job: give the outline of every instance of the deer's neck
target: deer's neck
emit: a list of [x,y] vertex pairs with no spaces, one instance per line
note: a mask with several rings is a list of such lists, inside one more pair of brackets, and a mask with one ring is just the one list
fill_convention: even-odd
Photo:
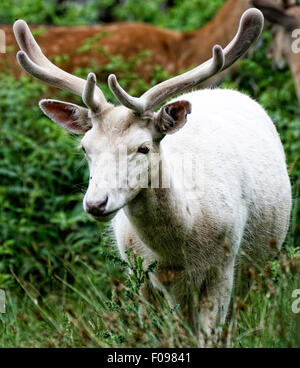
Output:
[[151,188],[151,186],[142,190],[135,199],[130,202],[125,208],[125,212],[140,238],[145,244],[163,259],[167,262],[171,255],[175,259],[182,259],[182,248],[187,240],[191,226],[189,225],[190,217],[188,202],[185,197],[185,191],[175,186],[174,181],[167,169],[169,163],[161,156],[163,170],[161,174],[165,183],[170,183],[164,188]]

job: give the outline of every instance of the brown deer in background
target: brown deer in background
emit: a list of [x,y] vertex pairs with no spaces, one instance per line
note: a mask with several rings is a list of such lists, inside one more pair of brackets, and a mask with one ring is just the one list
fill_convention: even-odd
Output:
[[[37,32],[34,34],[46,56],[51,59],[56,56],[55,62],[67,71],[71,73],[80,67],[89,69],[108,64],[111,55],[122,55],[127,60],[145,50],[150,50],[151,54],[146,61],[137,65],[135,69],[144,80],[149,80],[154,66],[158,65],[171,74],[177,74],[181,71],[192,67],[209,59],[212,46],[218,44],[223,47],[231,41],[239,24],[239,20],[244,11],[253,6],[251,0],[227,0],[213,19],[200,29],[190,32],[171,31],[143,23],[114,23],[103,25],[93,26],[56,27],[36,26],[31,28]],[[6,33],[8,53],[0,55],[0,70],[4,69],[15,74],[19,73],[15,58],[17,47],[13,33],[12,26],[0,26]],[[284,15],[283,9],[293,5],[296,0],[269,0],[264,2],[271,8],[276,6]],[[224,78],[224,73],[228,74],[232,68],[228,69],[204,84],[210,85],[216,84]],[[106,83],[106,75],[96,71],[98,79]],[[280,43],[281,38],[275,35],[276,44]],[[282,45],[276,45],[276,50],[282,50]]]
[[[167,30],[143,23],[114,23],[96,26],[50,27],[40,27],[36,26],[31,28],[36,31],[35,35],[41,48],[49,58],[59,55],[67,56],[64,62],[55,61],[70,73],[79,67],[84,68],[89,67],[93,59],[96,65],[105,65],[109,60],[108,54],[123,55],[126,60],[137,55],[144,50],[150,50],[151,54],[146,62],[137,67],[137,71],[146,81],[156,65],[162,66],[167,72],[174,74],[203,62],[209,58],[212,46],[218,44],[223,47],[231,41],[239,24],[239,20],[244,11],[251,7],[248,0],[228,0],[213,19],[203,27],[193,32],[184,32]],[[15,60],[15,55],[17,47],[13,34],[12,26],[0,26],[6,33],[8,51],[11,50],[10,55],[2,55],[3,63],[15,74],[19,72]],[[91,47],[82,47],[89,39]]]

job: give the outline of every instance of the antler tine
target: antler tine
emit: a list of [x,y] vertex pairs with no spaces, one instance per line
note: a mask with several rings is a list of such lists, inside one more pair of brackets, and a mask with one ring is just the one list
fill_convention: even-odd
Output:
[[87,79],[82,96],[82,99],[86,106],[90,108],[93,112],[97,112],[99,109],[99,105],[97,101],[96,99],[95,101],[95,91],[97,79],[96,80],[96,75],[93,73],[89,73]]
[[153,87],[139,98],[135,98],[127,94],[124,90],[118,83],[116,78],[113,74],[109,78],[109,86],[119,102],[129,108],[139,112],[143,112],[152,110],[162,102],[172,96],[187,89],[197,85],[221,71],[226,69],[231,66],[234,62],[246,52],[253,43],[257,40],[261,33],[263,28],[264,20],[262,13],[256,9],[248,9],[241,18],[240,25],[237,34],[227,47],[223,51],[220,46],[215,46],[213,50],[213,58],[190,71],[161,83]]
[[144,102],[145,110],[152,110],[162,102],[172,96],[176,94],[189,88],[191,88],[208,79],[222,70],[225,60],[223,49],[219,45],[213,46],[212,58],[206,62],[191,70],[183,74],[163,82],[152,88],[145,93],[141,97]]
[[[65,89],[80,96],[81,96],[83,90],[85,85],[86,81],[82,80],[81,79],[74,76],[70,76],[67,72],[63,77],[61,70],[59,73],[53,69],[43,67],[33,62],[27,54],[27,53],[23,51],[19,51],[17,54],[17,59],[21,67],[27,72],[37,78],[53,86],[58,88]],[[76,85],[74,82],[76,78]]]
[[[22,20],[17,20],[14,25],[14,31],[16,39],[21,50],[17,54],[17,59],[21,67],[30,74],[54,87],[67,90],[77,95],[82,96],[86,85],[91,83],[66,72],[62,70],[49,61],[43,53],[32,35],[30,30],[26,22]],[[93,89],[94,93],[93,100],[93,106],[98,105],[98,108],[103,105],[108,104],[101,90],[95,85]]]
[[135,111],[142,113],[145,109],[145,105],[144,101],[140,98],[137,98],[129,95],[119,84],[115,75],[111,74],[108,78],[108,84],[111,91],[121,104]]
[[231,66],[235,62],[243,55],[247,52],[247,51],[258,39],[263,29],[264,25],[264,17],[261,11],[257,9],[251,8],[244,12],[241,18],[239,28],[237,33],[234,38],[227,46],[224,50],[225,58],[225,63],[223,69],[224,70]]
[[224,54],[222,48],[217,44],[213,49],[213,57],[203,64],[179,76],[170,79],[159,84],[148,91],[139,98],[132,97],[120,86],[115,75],[110,75],[108,81],[109,86],[111,90],[120,103],[129,108],[141,113],[142,112],[149,111],[153,109],[163,101],[175,94],[188,88],[190,88],[209,78],[221,70],[224,64]]

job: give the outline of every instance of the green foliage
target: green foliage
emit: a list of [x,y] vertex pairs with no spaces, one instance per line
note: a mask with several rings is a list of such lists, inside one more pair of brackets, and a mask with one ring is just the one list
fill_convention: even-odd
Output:
[[87,0],[80,2],[73,0],[59,2],[55,0],[18,0],[18,6],[12,6],[10,0],[2,0],[0,10],[0,23],[11,23],[20,18],[24,19],[29,23],[38,23],[61,25],[78,25],[99,23],[106,18],[108,11],[110,21],[139,21],[148,22],[160,26],[168,28],[186,30],[192,30],[200,27],[213,17],[216,12],[225,0],[216,0],[212,1],[200,0],[191,0],[187,1],[175,0],[173,5],[169,7],[167,0],[154,0],[140,1],[130,0],[126,1],[114,0]]
[[186,31],[193,30],[202,26],[215,15],[217,11],[224,2],[224,0],[207,1],[199,0],[193,0],[187,1],[175,0],[174,5],[169,8],[166,5],[166,1],[162,0],[152,0],[145,2],[138,2],[134,0],[128,0],[123,6],[115,8],[116,19],[124,21],[137,21],[150,22],[156,25],[168,28]]
[[[160,311],[155,311],[138,293],[140,287],[148,276],[147,273],[153,271],[153,266],[146,273],[141,267],[142,259],[138,257],[133,257],[129,264],[132,274],[126,274],[121,278],[114,278],[110,285],[111,293],[107,292],[103,287],[107,281],[106,276],[108,272],[104,269],[97,270],[89,264],[81,263],[81,272],[75,267],[66,263],[65,266],[73,277],[72,283],[68,282],[65,277],[59,277],[57,282],[61,287],[56,289],[56,293],[50,294],[44,294],[29,284],[20,281],[23,290],[22,299],[11,292],[7,291],[8,306],[6,315],[0,315],[0,346],[29,347],[129,347],[166,347],[197,346],[195,339],[185,324],[181,322],[177,315],[164,303]],[[138,308],[140,304],[147,308],[147,316],[142,325],[138,317]],[[107,259],[111,272],[115,271],[116,263],[125,266],[123,261],[114,256],[111,262]]]
[[116,18],[122,21],[139,21],[155,23],[157,22],[161,23],[161,21],[163,16],[161,11],[161,7],[166,2],[163,0],[152,0],[144,2],[139,2],[132,0],[124,2],[123,6],[116,7],[114,11]]
[[[143,259],[131,255],[130,267],[131,273],[123,273],[121,278],[113,278],[108,276],[108,269],[103,268],[97,269],[84,262],[80,263],[81,271],[77,265],[65,263],[65,270],[74,276],[71,283],[64,277],[58,277],[54,293],[42,293],[33,285],[19,280],[23,290],[16,294],[11,291],[7,291],[7,314],[0,315],[0,346],[4,347],[198,347],[198,343],[187,326],[181,321],[176,310],[171,310],[165,301],[157,311],[139,294],[140,287],[148,277],[142,267]],[[279,254],[277,259],[270,266],[263,269],[251,267],[248,274],[242,276],[249,281],[246,290],[233,298],[233,320],[229,326],[223,326],[224,340],[220,346],[227,340],[234,347],[299,347],[300,314],[293,314],[291,308],[293,300],[292,291],[299,288],[300,278],[299,270],[300,255],[299,251]],[[124,269],[127,265],[114,254],[106,259],[106,265],[114,274],[119,266]],[[147,309],[143,322],[139,322],[138,311],[139,305]],[[110,277],[110,293],[104,287]]]
[[293,291],[299,288],[300,280],[300,275],[299,271],[300,263],[300,252],[293,247],[288,246],[286,250],[280,252],[275,260],[270,262],[264,269],[256,268],[250,268],[248,276],[248,280],[249,288],[247,292],[236,297],[234,305],[234,320],[231,332],[235,347],[275,347],[279,348],[294,347],[300,347],[300,314],[294,314],[292,311],[292,304],[295,299],[292,296]]
[[[0,110],[1,118],[0,133],[1,139],[0,162],[0,206],[1,210],[0,219],[0,273],[6,276],[0,280],[0,287],[4,287],[3,282],[8,279],[7,275],[10,269],[17,270],[18,276],[23,278],[36,277],[42,285],[49,281],[54,272],[59,272],[62,266],[61,259],[75,262],[77,258],[89,258],[93,264],[92,255],[100,240],[99,228],[83,213],[81,204],[82,196],[81,191],[88,179],[88,174],[81,154],[76,152],[77,141],[43,116],[37,105],[38,100],[44,91],[44,87],[28,78],[22,78],[17,82],[13,77],[2,74],[0,80]],[[90,252],[84,252],[87,247]]]
[[143,258],[134,253],[130,249],[126,251],[126,253],[128,260],[127,267],[130,272],[127,278],[127,282],[125,284],[128,288],[129,292],[128,293],[129,298],[133,300],[139,292],[141,288],[149,278],[149,273],[153,273],[157,264],[157,260],[150,264],[146,270],[144,268],[144,262]]
[[47,19],[52,19],[54,15],[55,5],[54,1],[34,0],[18,0],[18,6],[12,6],[12,1],[8,0],[2,0],[0,8],[0,23],[8,24],[13,22],[17,19],[26,19],[27,22],[32,23],[47,23]]
[[56,0],[18,0],[18,6],[12,6],[12,2],[9,0],[2,0],[0,10],[0,23],[11,23],[18,19],[25,19],[28,23],[39,24],[72,25],[82,25],[96,22],[97,15],[100,9],[105,7],[114,1],[111,0],[101,0],[101,2],[95,0],[79,2],[73,0],[60,2]]

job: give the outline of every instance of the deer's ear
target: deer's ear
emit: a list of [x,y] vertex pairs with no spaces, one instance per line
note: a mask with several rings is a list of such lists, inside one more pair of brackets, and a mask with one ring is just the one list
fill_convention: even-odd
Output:
[[251,0],[252,5],[260,10],[268,21],[274,24],[278,24],[282,26],[289,31],[293,31],[295,29],[299,27],[299,23],[296,17],[290,15],[284,10],[276,6],[271,4],[267,1],[263,0]]
[[65,129],[73,133],[78,134],[83,134],[92,128],[92,124],[91,120],[88,115],[88,109],[81,107],[77,105],[61,101],[45,99],[40,101],[39,105],[42,111],[52,120],[61,126]]
[[191,113],[191,106],[190,102],[184,100],[178,101],[163,106],[157,115],[155,119],[155,126],[156,130],[162,135],[168,134],[172,134],[179,130],[179,129],[183,127],[187,120],[187,115]]

